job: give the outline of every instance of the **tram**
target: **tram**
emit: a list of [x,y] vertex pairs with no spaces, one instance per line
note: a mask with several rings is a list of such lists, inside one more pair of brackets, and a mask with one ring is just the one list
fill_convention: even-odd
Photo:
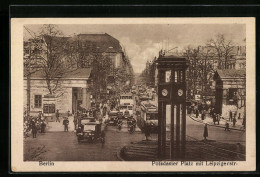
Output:
[[150,126],[152,132],[157,132],[158,124],[158,107],[153,104],[147,101],[143,102],[141,102],[141,113],[138,117],[137,115],[137,125],[142,131],[143,133],[144,129],[145,123],[148,123]]

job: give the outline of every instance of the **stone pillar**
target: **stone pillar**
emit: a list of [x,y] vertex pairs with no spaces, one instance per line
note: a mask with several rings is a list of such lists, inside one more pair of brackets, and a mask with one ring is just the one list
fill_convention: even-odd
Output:
[[87,106],[87,88],[82,88],[82,108],[83,106],[86,110]]

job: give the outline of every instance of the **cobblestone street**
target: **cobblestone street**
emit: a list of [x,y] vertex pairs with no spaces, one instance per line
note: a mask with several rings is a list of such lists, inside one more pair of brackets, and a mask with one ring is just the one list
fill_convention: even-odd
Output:
[[[55,129],[61,131],[50,131],[44,134],[38,133],[36,139],[29,137],[24,140],[24,146],[25,150],[24,159],[26,161],[38,161],[42,160],[61,161],[117,161],[119,160],[117,156],[121,148],[128,145],[132,143],[140,142],[145,139],[145,136],[138,130],[132,134],[129,133],[125,122],[122,128],[119,132],[116,126],[108,126],[106,130],[106,139],[103,148],[101,142],[94,142],[93,144],[85,141],[78,143],[76,135],[74,131],[63,132],[62,125]],[[245,144],[245,133],[238,131],[225,132],[223,128],[211,126],[209,129],[209,139],[220,142],[234,144],[239,143],[243,145]],[[191,119],[187,115],[187,135],[200,141],[203,139],[203,124],[195,121]],[[151,139],[157,141],[157,134],[152,134]],[[58,125],[58,123],[54,122],[50,122],[49,125]],[[169,140],[169,133],[166,134]]]
[[[122,147],[126,145],[131,144],[131,142],[141,141],[146,137],[140,132],[136,132],[132,134],[129,134],[127,127],[123,127],[120,132],[116,127],[108,126],[106,132],[106,141],[103,148],[101,142],[96,142],[92,143],[84,141],[78,143],[76,135],[74,131],[68,132],[48,132],[44,134],[38,133],[36,139],[29,137],[24,140],[25,144],[24,145],[25,150],[24,161],[37,161],[41,160],[62,161],[94,161],[98,160],[103,161],[114,161],[118,160],[117,153]],[[36,150],[39,155],[35,156]]]

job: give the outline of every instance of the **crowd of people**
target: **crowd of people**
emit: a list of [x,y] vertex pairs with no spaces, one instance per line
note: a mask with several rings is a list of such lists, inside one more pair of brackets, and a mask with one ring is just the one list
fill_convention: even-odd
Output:
[[36,138],[38,132],[41,133],[45,133],[46,126],[47,122],[43,116],[42,112],[40,110],[39,113],[37,117],[29,116],[25,111],[24,114],[24,137],[29,137],[31,132],[33,138]]
[[[195,114],[195,117],[198,118],[200,117],[202,121],[203,120],[206,119],[206,115],[213,119],[212,120],[214,125],[220,125],[220,120],[225,121],[225,131],[230,131],[230,122],[234,128],[235,126],[236,128],[237,119],[242,119],[241,117],[241,113],[238,114],[238,116],[236,111],[229,111],[229,115],[228,120],[224,118],[221,114],[216,111],[214,107],[205,105],[201,105],[197,104],[198,105],[192,105],[188,107],[188,114]],[[241,128],[245,129],[246,125],[246,119],[245,115],[244,115],[242,123],[243,127]]]

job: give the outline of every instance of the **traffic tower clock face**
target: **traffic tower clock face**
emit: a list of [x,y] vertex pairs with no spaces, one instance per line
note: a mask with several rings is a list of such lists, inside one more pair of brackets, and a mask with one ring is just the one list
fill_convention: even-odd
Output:
[[162,90],[162,95],[165,96],[169,95],[168,94],[168,91],[165,89]]
[[178,96],[182,96],[183,95],[183,91],[184,90],[180,89],[178,91]]

